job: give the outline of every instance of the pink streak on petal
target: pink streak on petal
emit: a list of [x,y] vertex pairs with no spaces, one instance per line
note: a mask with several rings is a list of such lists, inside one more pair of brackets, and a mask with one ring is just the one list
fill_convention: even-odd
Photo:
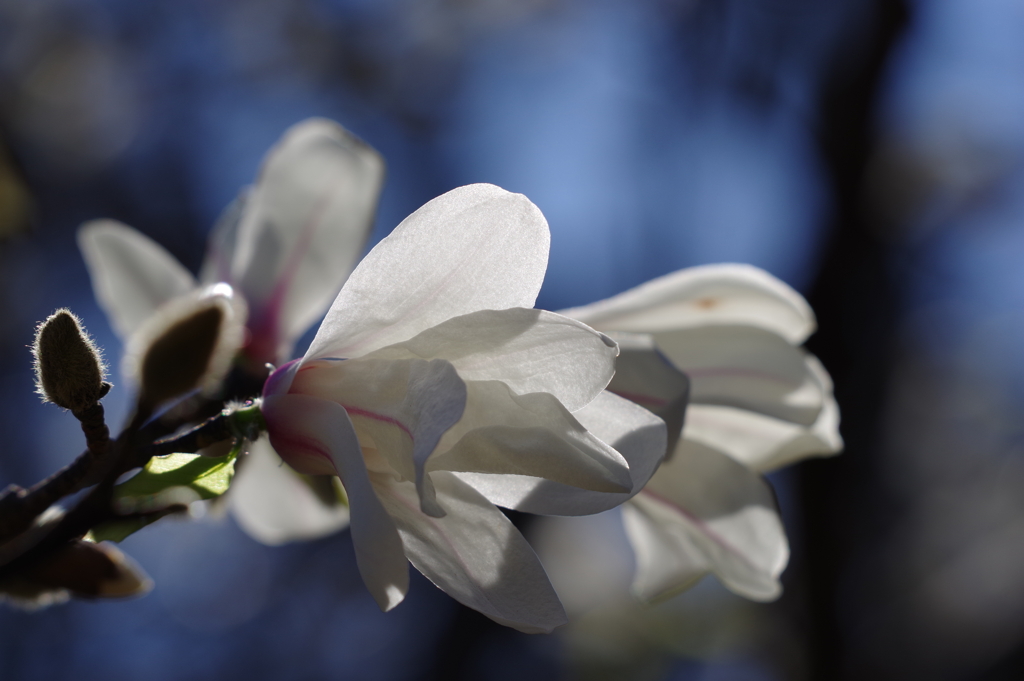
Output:
[[[279,435],[271,438],[277,452],[293,452],[297,449],[308,454],[308,458],[297,459],[293,456],[286,457],[282,455],[283,459],[296,471],[307,474],[329,474],[340,475],[329,453],[320,442],[313,438],[293,434]],[[329,466],[329,470],[324,470],[321,461]]]
[[328,192],[319,200],[312,213],[304,225],[273,290],[264,303],[250,318],[249,328],[252,332],[252,339],[245,352],[254,360],[262,362],[267,361],[272,362],[277,361],[280,343],[280,324],[281,308],[296,275],[309,248],[315,233],[322,223],[322,219],[336,192]]
[[416,441],[410,429],[397,419],[392,417],[356,407],[341,405],[351,416],[361,416],[392,425],[397,427],[405,433],[411,440]]
[[714,531],[702,520],[675,502],[644,487],[639,493],[656,501],[676,511],[697,527],[713,541],[721,546],[728,552],[733,554],[753,569],[758,570],[757,566],[752,563],[747,557],[729,542]]
[[[360,416],[395,426],[401,430],[415,443],[415,438],[409,427],[396,418],[384,414],[361,408],[338,403],[352,416]],[[318,368],[316,364],[305,364],[296,371],[300,373]],[[283,366],[272,374],[271,378],[280,372],[302,360],[298,359],[290,362]],[[326,357],[322,357],[315,360],[319,362],[328,361],[344,361],[343,358]],[[271,379],[269,377],[267,383],[269,384]],[[266,387],[264,394],[266,394]]]
[[[263,412],[268,428],[267,434],[274,448],[282,459],[298,472],[308,474],[329,474],[340,475],[324,443],[294,428],[292,424],[275,417],[275,410],[268,410]],[[294,455],[298,449],[298,456]]]

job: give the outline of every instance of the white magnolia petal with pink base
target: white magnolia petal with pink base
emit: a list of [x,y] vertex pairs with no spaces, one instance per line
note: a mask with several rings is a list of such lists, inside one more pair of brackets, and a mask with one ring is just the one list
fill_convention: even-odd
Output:
[[466,407],[462,419],[446,432],[428,466],[428,470],[444,470],[478,473],[525,475],[549,480],[573,487],[608,493],[625,493],[631,491],[633,483],[628,464],[621,454],[588,431],[549,393],[517,395],[500,381],[471,381],[466,383],[467,391]]
[[420,512],[414,486],[410,483],[401,483],[375,479],[381,499],[399,527],[407,555],[414,566],[437,586],[463,604],[478,611],[499,623],[527,633],[546,633],[566,622],[565,613],[534,551],[511,522],[494,506],[469,486],[447,472],[440,471],[433,474],[439,502],[449,511],[444,518],[433,518]]
[[[250,304],[254,348],[249,349],[257,358],[275,363],[288,357],[297,338],[326,311],[361,254],[373,221],[384,176],[384,162],[377,152],[333,121],[315,118],[294,125],[266,155],[258,179],[247,200],[237,228],[237,242],[233,252],[230,281],[240,289]],[[260,347],[265,342],[275,346]]]
[[[782,593],[778,578],[788,561],[788,544],[771,488],[762,477],[722,453],[698,444],[683,441],[672,459],[661,467],[642,492],[627,503],[659,529],[634,533],[637,518],[627,521],[627,533],[640,557],[634,588],[643,599],[656,600],[670,596],[691,585],[695,576],[703,570],[711,570],[731,591],[754,600],[772,600]],[[648,544],[656,538],[664,545],[656,549]]]
[[592,434],[618,451],[628,463],[632,489],[621,492],[601,492],[572,486],[536,477],[522,475],[473,473],[461,472],[456,475],[478,490],[494,504],[507,508],[536,514],[573,516],[594,514],[618,506],[636,494],[648,481],[663,459],[666,446],[666,423],[645,409],[610,392],[603,392],[586,407],[573,414]]
[[514,308],[505,310],[482,310],[450,319],[420,333],[412,339],[374,351],[368,358],[401,359],[411,357],[444,359],[450,361],[465,381],[500,380],[517,393],[545,392],[554,395],[570,412],[582,408],[604,389],[615,372],[615,358],[618,352],[614,341],[579,322],[553,313],[535,309]]
[[814,331],[816,323],[813,312],[802,296],[785,283],[761,269],[746,264],[715,264],[688,268],[653,280],[610,298],[586,306],[563,311],[565,315],[578,319],[599,330],[650,333],[711,325],[751,325],[779,334],[792,344],[800,344]]
[[538,208],[523,195],[513,194],[492,185],[479,184],[458,188],[430,201],[407,218],[362,260],[335,300],[305,357],[356,357],[408,339],[451,318],[484,309],[533,308],[546,268],[550,238],[547,223]]
[[439,517],[445,512],[435,501],[432,486],[423,469],[444,433],[462,418],[467,401],[467,389],[452,364],[442,359],[383,360],[366,357],[341,361],[320,360],[302,365],[289,388],[291,392],[332,400],[344,407],[362,439],[368,436],[373,446],[404,479],[415,479],[424,512]]
[[264,397],[288,393],[296,375],[301,366],[301,359],[295,359],[286,363],[272,371],[266,380],[264,384],[262,393]]
[[658,348],[691,379],[690,403],[717,404],[742,408],[808,426],[815,422],[823,406],[824,396],[821,382],[807,363],[808,352],[791,345],[781,336],[755,327],[735,326],[710,326],[653,334]]
[[315,539],[334,533],[349,525],[349,507],[339,502],[330,507],[321,501],[309,486],[276,453],[265,437],[250,444],[249,452],[232,481],[227,499],[229,508],[239,525],[249,536],[266,545],[278,545],[295,541]]
[[84,224],[78,231],[78,242],[89,272],[95,296],[106,314],[115,332],[124,342],[164,303],[196,288],[198,284],[192,274],[159,244],[136,230],[114,220],[96,220]]
[[344,409],[334,402],[304,395],[276,395],[264,398],[261,410],[267,423],[271,444],[284,460],[301,472],[312,474],[335,473],[341,477],[350,501],[352,537],[359,569],[364,582],[382,610],[388,611],[402,601],[408,589],[408,566],[395,523],[384,508],[370,481],[355,431]]

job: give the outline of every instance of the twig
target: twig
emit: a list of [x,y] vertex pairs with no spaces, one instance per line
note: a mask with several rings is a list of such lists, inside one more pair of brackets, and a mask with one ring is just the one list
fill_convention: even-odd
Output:
[[[78,504],[47,530],[44,537],[12,552],[0,566],[0,578],[30,567],[53,550],[69,541],[79,538],[101,522],[124,517],[112,507],[114,483],[126,471],[145,464],[154,456],[177,452],[194,452],[226,439],[257,438],[263,425],[258,407],[251,405],[240,410],[224,410],[225,398],[213,399],[196,395],[185,399],[158,418],[150,420],[151,413],[136,413],[128,426],[112,444],[103,416],[103,408],[99,403],[76,412],[86,437],[88,449],[62,470],[27,490],[11,484],[0,496],[0,545],[30,528],[42,512],[63,497],[90,486],[96,485]],[[258,395],[262,378],[235,371],[226,383],[225,395]],[[206,421],[178,436],[169,436],[184,424],[208,416]]]
[[105,422],[103,405],[97,402],[87,408],[72,412],[80,421],[88,448],[70,464],[27,490],[11,485],[0,497],[0,543],[26,530],[37,516],[58,500],[85,487],[89,474],[109,451],[109,431]]
[[[0,580],[29,566],[44,557],[47,553],[69,541],[83,536],[95,525],[114,516],[112,502],[114,485],[118,477],[129,468],[130,455],[138,438],[138,431],[146,416],[137,413],[130,424],[110,447],[110,455],[97,467],[101,481],[40,540],[29,547],[22,553],[10,557],[8,562],[0,568]],[[88,455],[88,451],[79,460]]]

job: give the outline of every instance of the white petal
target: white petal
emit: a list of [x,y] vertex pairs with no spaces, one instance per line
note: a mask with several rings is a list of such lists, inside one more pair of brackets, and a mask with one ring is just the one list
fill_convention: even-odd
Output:
[[804,425],[814,424],[822,408],[824,396],[821,384],[808,364],[806,351],[791,345],[779,335],[754,327],[736,326],[713,326],[653,334],[657,345],[671,361],[691,379],[691,404],[705,403],[740,407]]
[[[295,468],[302,470],[304,463],[318,460],[331,462],[333,470],[340,476],[349,497],[351,513],[350,524],[360,574],[381,609],[387,611],[400,603],[408,589],[408,566],[395,523],[385,510],[371,485],[354,428],[343,408],[336,403],[309,396],[288,394],[271,396],[264,399],[261,410],[267,423],[271,442],[275,450]],[[324,471],[313,469],[310,473],[320,473]]]
[[644,487],[662,462],[665,455],[667,434],[664,421],[643,408],[638,408],[634,403],[610,392],[605,392],[586,407],[573,414],[595,437],[610,445],[624,457],[628,463],[631,479],[630,496]]
[[161,246],[148,237],[126,225],[112,220],[96,220],[83,224],[78,233],[78,242],[86,263],[97,300],[106,313],[113,329],[122,340],[126,340],[160,305],[195,288],[198,284],[192,274]]
[[632,484],[628,464],[622,455],[587,431],[554,397],[546,393],[515,394],[499,381],[468,381],[466,407],[462,419],[445,434],[429,464],[429,470],[445,470],[479,473],[527,475],[597,492],[624,493],[630,491]]
[[550,516],[531,518],[524,534],[537,553],[571,622],[591,611],[608,605],[611,609],[623,604],[642,609],[642,604],[622,599],[628,593],[635,568],[635,559],[624,530],[621,512],[617,508],[603,513],[571,518]]
[[266,545],[278,545],[294,541],[314,539],[331,534],[349,526],[349,507],[341,502],[330,506],[321,501],[306,482],[278,456],[265,437],[249,445],[249,452],[232,481],[228,499],[229,507],[237,522],[247,534]]
[[783,282],[761,269],[745,264],[717,264],[684,269],[656,279],[608,299],[582,307],[561,312],[603,331],[657,332],[716,324],[736,324],[756,326],[779,334],[793,344],[801,344],[815,329],[815,318],[810,307],[800,294]]
[[422,514],[417,503],[415,489],[411,483],[377,483],[381,499],[399,527],[407,555],[414,566],[436,585],[458,601],[500,623],[528,633],[546,633],[566,622],[564,611],[534,551],[508,519],[481,495],[449,473],[437,472],[435,478],[438,500],[449,512],[444,518],[435,518]]
[[711,565],[704,550],[699,531],[692,529],[688,524],[668,515],[657,506],[648,507],[642,503],[631,503],[622,505],[622,518],[636,561],[632,590],[637,597],[649,602],[655,602],[669,598],[693,586],[711,571]]
[[445,513],[434,501],[430,480],[425,476],[424,467],[444,433],[462,417],[467,401],[466,386],[450,362],[439,359],[388,360],[360,358],[342,361],[321,360],[303,365],[296,375],[290,388],[291,392],[329,399],[343,406],[353,420],[361,437],[369,436],[374,446],[403,478],[416,480],[425,512],[439,516]]
[[459,472],[457,476],[471,485],[497,505],[521,511],[546,515],[588,515],[601,512],[622,504],[640,490],[648,481],[663,459],[666,448],[666,423],[649,411],[625,399],[606,391],[584,408],[572,414],[592,434],[618,451],[628,463],[631,486],[630,491],[616,492],[602,492],[579,488],[540,478],[520,475]]
[[698,444],[684,441],[672,459],[661,467],[644,490],[629,502],[635,511],[646,516],[648,527],[641,531],[637,517],[627,519],[627,530],[638,556],[638,569],[634,588],[640,597],[651,600],[667,597],[692,584],[695,576],[710,568],[731,591],[755,600],[772,600],[782,592],[778,579],[788,560],[788,545],[771,488],[764,479],[724,454]]
[[[843,450],[844,444],[840,431],[840,413],[838,404],[835,399],[833,383],[829,374],[816,356],[808,354],[806,358],[807,365],[811,372],[818,382],[820,389],[824,396],[822,409],[811,429],[815,437],[825,444],[827,448],[826,454],[838,453]],[[789,464],[780,458],[774,465],[775,468]]]
[[612,337],[620,344],[620,354],[616,362],[616,374],[607,389],[612,392],[644,407],[665,421],[668,431],[668,450],[673,452],[682,429],[690,394],[690,379],[680,371],[657,349],[652,336],[645,334],[633,334],[613,333]]
[[514,308],[505,310],[483,310],[453,318],[420,333],[410,340],[375,351],[369,358],[438,358],[450,361],[465,381],[500,380],[517,393],[545,392],[554,395],[570,412],[582,408],[604,389],[615,372],[616,345],[612,340],[579,322],[553,313],[535,309]]
[[268,153],[239,224],[230,281],[240,288],[250,304],[255,358],[275,362],[286,357],[297,338],[325,312],[357,260],[371,228],[384,175],[384,163],[377,152],[338,125],[325,119],[310,119],[291,127]]
[[237,243],[239,225],[252,191],[252,187],[245,187],[239,194],[224,210],[218,218],[208,237],[206,254],[200,270],[199,281],[206,285],[221,282],[228,282],[232,281],[231,267]]
[[837,453],[841,448],[841,440],[837,441],[837,431],[831,424],[838,424],[838,412],[834,399],[829,398],[814,425],[807,427],[737,408],[714,405],[691,405],[688,410],[683,437],[687,440],[701,443],[719,450],[756,471],[768,472],[810,456],[823,456]]
[[367,255],[352,274],[329,311],[306,356],[310,358],[330,356],[355,357],[407,339],[450,318],[483,309],[532,308],[545,274],[550,238],[547,223],[538,208],[522,195],[510,193],[492,185],[478,184],[455,189],[431,201],[412,214]]
[[718,405],[694,404],[689,406],[683,437],[720,450],[757,471],[769,472],[811,456],[826,456],[839,453],[844,446],[839,431],[839,408],[833,396],[831,379],[815,356],[807,354],[804,358],[806,368],[823,395],[822,407],[814,423],[807,426],[738,408]]

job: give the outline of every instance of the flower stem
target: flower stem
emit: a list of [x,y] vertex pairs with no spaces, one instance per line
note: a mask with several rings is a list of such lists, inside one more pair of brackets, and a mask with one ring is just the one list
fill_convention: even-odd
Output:
[[219,414],[208,419],[201,424],[179,435],[163,438],[140,450],[135,464],[142,465],[152,457],[175,453],[193,453],[225,440],[257,439],[266,426],[257,401],[240,407],[227,407]]

